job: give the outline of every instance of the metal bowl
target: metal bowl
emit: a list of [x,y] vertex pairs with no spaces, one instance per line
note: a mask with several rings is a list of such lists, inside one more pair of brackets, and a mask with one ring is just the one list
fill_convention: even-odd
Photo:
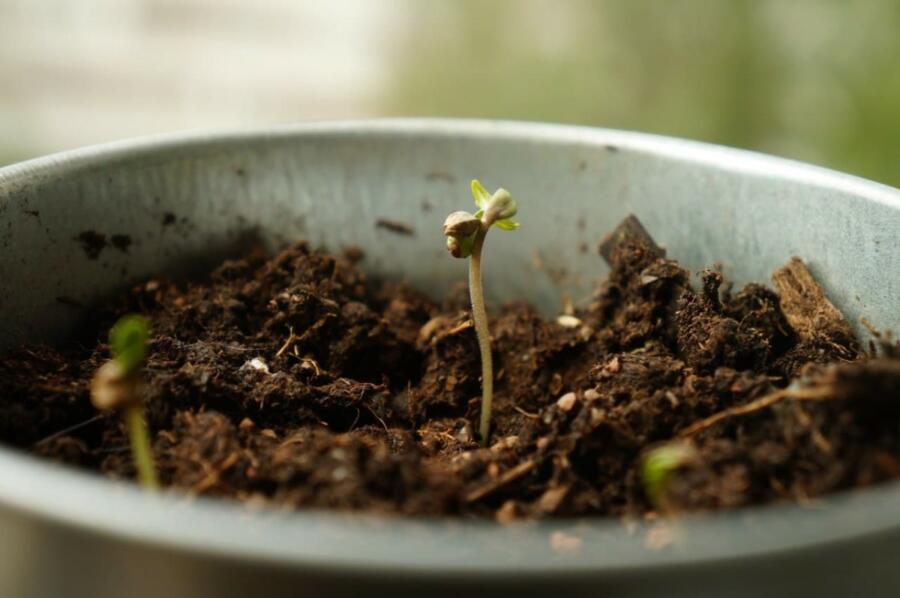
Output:
[[[199,270],[232,252],[252,232],[274,247],[300,237],[333,250],[354,244],[366,249],[365,270],[380,276],[403,279],[439,295],[465,276],[463,262],[446,258],[440,226],[445,213],[467,206],[469,178],[512,190],[519,202],[523,230],[492,246],[485,267],[489,297],[526,299],[553,314],[564,292],[583,301],[605,268],[595,251],[596,241],[628,213],[635,213],[671,255],[695,270],[719,260],[735,282],[763,281],[793,254],[804,257],[832,300],[855,324],[862,315],[879,328],[900,330],[900,190],[814,167],[748,152],[656,136],[590,128],[486,121],[385,120],[292,126],[236,133],[189,134],[137,140],[73,151],[0,169],[0,352],[28,341],[65,338],[79,314],[72,304],[92,302],[137,279],[161,272],[177,275]],[[232,502],[141,494],[135,487],[53,465],[10,449],[0,449],[0,596],[172,596],[347,595],[365,592],[446,595],[462,592],[535,594],[549,592],[612,596],[825,595],[897,595],[900,577],[895,555],[900,543],[900,487],[894,484],[836,495],[807,506],[773,506],[684,518],[674,528],[674,544],[662,550],[648,549],[646,526],[599,519],[501,526],[487,521],[414,520],[310,511],[253,511]],[[83,247],[85,231],[131,241],[89,252]],[[381,219],[404,223],[414,232],[405,235],[376,224]]]

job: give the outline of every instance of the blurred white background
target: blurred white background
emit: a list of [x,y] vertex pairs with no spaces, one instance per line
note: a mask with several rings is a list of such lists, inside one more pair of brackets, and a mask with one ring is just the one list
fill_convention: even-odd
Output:
[[428,115],[506,118],[567,122],[658,132],[760,150],[823,164],[900,187],[900,0],[263,0],[0,0],[0,164],[92,143],[174,130],[391,115]]
[[372,115],[377,112],[391,43],[403,21],[397,3],[389,1],[346,0],[310,2],[283,0],[0,0],[0,82],[0,133],[10,159],[98,142],[161,131]]

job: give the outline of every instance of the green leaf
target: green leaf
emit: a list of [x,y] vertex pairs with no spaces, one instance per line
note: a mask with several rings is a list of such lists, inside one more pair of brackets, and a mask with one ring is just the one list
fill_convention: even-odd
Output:
[[476,205],[482,209],[486,208],[491,197],[491,195],[476,178],[471,181],[471,190]]
[[460,239],[461,253],[463,257],[467,257],[471,256],[474,244],[475,234]]
[[483,217],[484,213],[484,209],[479,209],[474,215],[474,217],[480,219]]
[[495,222],[495,227],[496,226],[502,230],[509,231],[514,231],[520,228],[520,223],[516,221],[509,219],[503,219]]
[[647,496],[657,507],[661,505],[668,481],[676,470],[696,457],[696,451],[691,445],[684,443],[671,443],[653,449],[644,457],[641,471],[642,479]]
[[133,372],[143,361],[147,352],[147,343],[149,336],[149,329],[147,321],[144,317],[135,315],[126,315],[117,321],[110,331],[109,338],[111,352],[113,356],[127,373]]
[[517,211],[517,204],[506,189],[500,188],[490,197],[486,211],[495,214],[495,219],[509,219],[516,215]]

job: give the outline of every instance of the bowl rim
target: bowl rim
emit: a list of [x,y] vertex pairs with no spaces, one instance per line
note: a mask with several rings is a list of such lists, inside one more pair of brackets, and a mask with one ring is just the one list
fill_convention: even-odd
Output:
[[791,159],[723,145],[650,133],[598,127],[528,121],[452,118],[391,117],[294,123],[257,127],[221,129],[200,129],[142,136],[80,147],[30,159],[0,167],[0,185],[15,185],[21,177],[62,176],[73,170],[100,165],[111,159],[124,159],[179,148],[214,147],[255,140],[280,140],[299,136],[350,137],[385,135],[408,137],[465,137],[473,139],[503,139],[511,141],[532,141],[576,143],[626,149],[682,161],[724,167],[733,172],[784,179],[842,191],[894,207],[900,207],[900,189],[854,175]]
[[[847,543],[884,534],[900,535],[900,483],[890,483],[866,490],[838,493],[816,502],[813,508],[790,505],[774,505],[687,517],[672,526],[678,550],[656,551],[646,548],[642,538],[655,524],[643,522],[627,525],[611,519],[556,521],[502,525],[489,521],[446,519],[421,520],[309,510],[293,512],[259,511],[248,517],[248,508],[229,501],[201,498],[189,501],[170,492],[149,496],[132,485],[49,463],[13,449],[0,446],[0,471],[5,479],[29,482],[0,484],[0,508],[17,515],[106,538],[145,546],[250,563],[338,572],[412,576],[465,574],[478,576],[515,575],[526,577],[566,574],[601,574],[752,559]],[[0,168],[0,202],[4,193],[41,179],[56,178],[116,161],[179,149],[225,146],[256,141],[314,137],[351,138],[382,136],[428,139],[459,138],[610,146],[690,164],[702,164],[741,174],[793,181],[821,188],[833,189],[891,207],[900,219],[900,189],[812,165],[745,150],[650,134],[580,126],[510,121],[430,118],[392,118],[295,124],[227,131],[198,131],[143,137],[71,150]],[[580,548],[565,555],[552,550],[549,539],[553,533],[565,533],[581,539]]]

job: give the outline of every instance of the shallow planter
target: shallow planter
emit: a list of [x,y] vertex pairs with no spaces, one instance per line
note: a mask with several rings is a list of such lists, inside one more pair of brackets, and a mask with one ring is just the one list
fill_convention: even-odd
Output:
[[[878,328],[900,330],[900,191],[826,170],[751,153],[666,138],[598,129],[479,121],[400,120],[294,126],[242,133],[161,137],[79,150],[0,169],[0,352],[28,340],[63,338],[77,317],[77,304],[94,301],[137,279],[161,272],[185,275],[235,251],[250,233],[276,246],[301,236],[335,251],[352,243],[366,248],[365,270],[440,293],[464,277],[464,264],[446,258],[440,227],[443,215],[467,201],[469,177],[514,190],[528,226],[491,248],[488,294],[498,299],[525,298],[552,314],[564,292],[584,299],[605,267],[594,251],[598,238],[629,213],[635,213],[672,256],[695,270],[719,260],[735,282],[763,281],[793,254],[804,257],[830,297],[854,324],[863,316]],[[363,592],[446,595],[469,591],[631,596],[896,595],[900,590],[896,553],[900,543],[900,486],[893,484],[831,497],[808,508],[777,506],[685,518],[674,529],[674,544],[663,550],[648,549],[647,528],[599,519],[500,526],[490,522],[416,521],[316,512],[252,512],[233,503],[144,495],[134,487],[63,468],[0,448],[0,596],[167,596],[348,595]],[[383,218],[412,228],[406,235],[377,224]]]

